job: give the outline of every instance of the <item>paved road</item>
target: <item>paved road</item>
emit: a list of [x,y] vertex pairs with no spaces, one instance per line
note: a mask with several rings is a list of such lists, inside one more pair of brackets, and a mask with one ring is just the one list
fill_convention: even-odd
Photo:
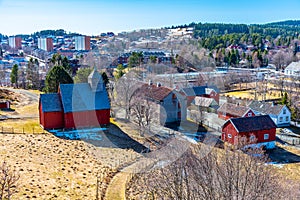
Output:
[[39,95],[30,91],[22,89],[6,88],[2,88],[5,89],[6,89],[10,91],[24,95],[28,97],[31,102],[31,103],[35,103],[39,101]]

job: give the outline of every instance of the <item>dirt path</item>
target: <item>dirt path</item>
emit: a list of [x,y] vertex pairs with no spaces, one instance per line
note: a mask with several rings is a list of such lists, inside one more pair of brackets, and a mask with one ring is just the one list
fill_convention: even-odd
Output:
[[142,172],[145,168],[153,163],[153,160],[152,160],[145,158],[140,158],[142,159],[138,160],[132,164],[124,168],[113,177],[106,191],[105,199],[110,200],[125,200],[126,198],[126,185],[128,181],[130,181],[132,174],[140,172]]
[[34,118],[38,118],[38,111],[39,93],[38,91],[34,91],[21,89],[7,88],[0,88],[14,93],[11,95],[18,99],[17,100],[12,102],[13,106],[12,106],[15,111],[11,112],[7,111],[5,112],[1,112],[1,118],[4,119],[19,119]]

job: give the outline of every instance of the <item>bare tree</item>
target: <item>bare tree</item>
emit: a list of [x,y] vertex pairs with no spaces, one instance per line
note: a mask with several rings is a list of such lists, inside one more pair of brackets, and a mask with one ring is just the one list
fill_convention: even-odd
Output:
[[133,98],[136,90],[138,87],[138,83],[135,77],[134,78],[134,74],[129,72],[118,80],[116,83],[116,97],[115,104],[122,108],[124,108],[125,112],[125,117],[126,119],[130,119],[130,114],[132,103]]
[[0,199],[11,199],[12,195],[17,192],[17,183],[20,177],[18,173],[14,170],[4,161],[0,167]]
[[134,198],[141,199],[180,199],[184,200],[201,199],[221,200],[234,199],[238,200],[241,199],[281,199],[283,196],[283,187],[280,183],[280,180],[271,166],[263,165],[267,160],[265,156],[258,157],[253,155],[263,155],[261,149],[249,149],[244,152],[229,148],[223,150],[215,149],[209,152],[209,147],[202,145],[200,146],[195,146],[187,150],[182,156],[174,162],[155,170],[151,170],[149,173],[139,174],[133,179],[132,184],[138,188]]

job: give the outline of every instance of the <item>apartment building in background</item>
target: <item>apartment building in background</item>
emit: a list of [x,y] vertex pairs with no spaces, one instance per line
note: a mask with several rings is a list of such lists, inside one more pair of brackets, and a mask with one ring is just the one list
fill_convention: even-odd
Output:
[[22,38],[20,37],[10,36],[8,42],[10,47],[16,49],[21,49],[22,47]]
[[49,52],[53,51],[53,39],[49,37],[47,38],[38,38],[38,48],[46,51]]
[[90,43],[90,36],[75,36],[75,50],[90,50],[91,46]]

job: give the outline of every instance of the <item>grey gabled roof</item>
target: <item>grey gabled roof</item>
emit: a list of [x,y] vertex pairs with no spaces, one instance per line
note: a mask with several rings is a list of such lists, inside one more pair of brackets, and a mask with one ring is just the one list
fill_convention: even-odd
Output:
[[300,62],[299,61],[297,62],[293,62],[288,65],[285,69],[285,70],[300,71]]
[[110,105],[107,92],[105,89],[103,91],[99,92],[93,92],[91,89],[90,85],[87,83],[80,83],[76,84],[60,84],[60,90],[64,112],[64,113],[73,112],[87,111],[96,110],[110,109]]
[[197,96],[197,98],[196,96],[193,102],[196,106],[207,107],[207,108],[211,106],[218,105],[216,101],[212,98],[200,97]]
[[276,126],[272,119],[271,119],[269,115],[259,115],[261,116],[248,117],[236,118],[232,118],[225,122],[226,123],[222,126],[224,127],[228,122],[231,122],[237,131],[237,132],[241,133],[242,132],[247,132],[263,130],[268,130],[274,128],[276,128]]
[[279,115],[284,106],[285,105],[273,105],[273,103],[271,102],[265,102],[253,101],[247,106],[249,107],[253,110],[262,114],[266,114]]
[[239,117],[243,117],[250,109],[247,107],[234,104],[230,103],[223,103],[217,111],[219,112],[231,114],[231,115]]
[[55,93],[50,93],[52,94],[41,94],[40,97],[40,102],[42,107],[42,111],[45,112],[58,112],[62,111],[62,105],[60,99],[59,94]]

